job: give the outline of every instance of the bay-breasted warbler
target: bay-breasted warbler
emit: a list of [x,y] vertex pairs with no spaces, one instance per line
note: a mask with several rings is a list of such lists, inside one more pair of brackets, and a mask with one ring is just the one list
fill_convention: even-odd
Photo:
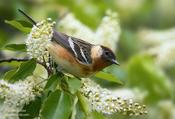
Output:
[[[49,44],[47,49],[52,57],[53,57],[55,61],[58,65],[62,69],[66,72],[78,77],[88,77],[96,73],[104,68],[113,64],[119,65],[119,64],[116,59],[116,57],[112,50],[102,45],[96,45],[92,44],[80,39],[70,36],[60,32],[58,32],[55,30],[53,30],[53,35],[52,42]],[[33,25],[36,25],[36,22],[30,17],[25,13],[23,11],[19,10],[24,16],[28,18]]]

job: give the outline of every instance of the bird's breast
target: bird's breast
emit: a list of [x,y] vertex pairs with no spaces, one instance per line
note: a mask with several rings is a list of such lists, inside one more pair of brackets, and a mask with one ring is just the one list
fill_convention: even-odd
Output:
[[93,74],[94,73],[92,67],[89,65],[90,66],[84,65],[78,62],[74,56],[66,49],[60,45],[56,43],[52,42],[53,43],[49,44],[48,48],[47,48],[50,54],[54,59],[55,61],[58,65],[59,66],[66,72],[78,77],[87,77]]

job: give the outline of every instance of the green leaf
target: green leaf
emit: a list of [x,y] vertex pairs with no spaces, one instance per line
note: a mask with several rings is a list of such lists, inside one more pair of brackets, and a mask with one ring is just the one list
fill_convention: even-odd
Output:
[[46,84],[44,89],[50,91],[55,91],[56,88],[59,82],[59,78],[58,75],[53,75],[48,79],[47,84]]
[[73,94],[75,94],[81,86],[81,81],[76,78],[68,78],[67,83],[68,83],[69,91]]
[[15,51],[21,51],[25,52],[26,50],[26,45],[24,44],[9,44],[7,45],[6,45],[3,49]]
[[76,105],[76,112],[75,119],[87,119],[85,118],[86,116],[84,111],[83,113],[83,110],[79,101],[78,101]]
[[88,116],[89,115],[91,111],[90,112],[90,107],[88,103],[87,102],[87,101],[83,95],[79,92],[77,92],[78,100],[80,101],[78,101],[80,105],[80,107],[86,116]]
[[24,106],[21,112],[19,112],[19,115],[20,119],[32,119],[39,116],[40,108],[41,108],[41,104],[42,102],[40,97],[35,97],[37,98],[33,101],[32,101],[28,104]]
[[118,78],[113,75],[108,73],[103,72],[99,72],[94,76],[97,78],[103,79],[109,81],[117,83],[122,85],[124,83],[118,79],[116,79]]
[[8,36],[9,36],[8,32],[3,29],[0,29],[0,49],[4,47],[3,46],[9,41],[8,38],[9,40]]
[[128,68],[128,78],[129,80],[127,82],[130,87],[135,87],[139,88],[143,91],[148,92],[147,96],[145,100],[149,102],[150,103],[155,103],[160,100],[165,99],[169,99],[172,97],[173,89],[172,85],[171,85],[170,81],[163,71],[158,67],[155,65],[152,58],[148,56],[142,56],[138,55],[140,56],[134,56],[129,63]]
[[6,76],[10,83],[11,81],[12,83],[16,81],[25,79],[26,77],[32,75],[33,71],[35,70],[36,64],[36,60],[34,59],[31,60],[27,61],[23,63],[21,63],[21,64],[18,69],[17,69],[15,73],[12,71],[13,75],[10,76],[10,74],[7,76]]
[[5,20],[5,24],[6,23],[16,28],[22,32],[25,33],[30,33],[31,28],[23,26],[23,23],[19,22],[21,21],[11,20],[12,21]]
[[58,90],[55,90],[57,91],[51,93],[48,98],[45,102],[43,106],[43,108],[41,112],[41,118],[44,119],[69,119],[70,116],[72,111],[73,102],[72,98],[69,94],[62,91],[62,92]]
[[15,69],[11,70],[5,73],[4,77],[3,78],[4,80],[8,80],[14,75],[17,70],[18,69]]
[[106,119],[101,113],[94,111],[93,110],[92,115],[93,119]]

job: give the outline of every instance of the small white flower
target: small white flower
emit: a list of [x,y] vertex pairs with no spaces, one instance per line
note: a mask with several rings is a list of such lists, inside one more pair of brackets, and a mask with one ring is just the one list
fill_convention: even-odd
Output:
[[114,97],[116,96],[112,94],[112,92],[106,89],[102,88],[97,84],[91,80],[89,79],[83,79],[82,82],[82,86],[80,90],[80,91],[87,99],[91,105],[92,109],[93,110],[97,110],[95,111],[101,112],[105,114],[113,114],[118,112],[130,115],[139,115],[147,113],[146,109],[145,111],[145,106],[143,105],[137,104],[139,103],[134,103],[132,99],[128,99],[128,100],[120,98],[121,97]]
[[160,45],[166,42],[172,41],[175,40],[175,28],[171,28],[173,29],[162,30],[158,30],[144,29],[138,31],[137,35],[139,40],[145,48],[146,47],[151,47]]
[[156,65],[157,64],[162,67],[166,67],[175,65],[175,59],[174,61],[175,57],[174,53],[175,51],[175,39],[174,41],[170,41],[163,44],[159,46],[154,47],[149,49],[147,52],[148,53],[154,56],[156,61]]
[[107,10],[106,15],[107,16],[104,16],[100,25],[99,25],[95,34],[96,38],[96,43],[99,43],[105,46],[110,47],[114,52],[116,49],[117,43],[119,39],[120,33],[121,32],[118,20],[118,15],[117,13],[110,11],[112,10]]
[[46,49],[51,40],[53,36],[53,26],[55,23],[56,22],[52,22],[51,18],[46,19],[48,20],[43,20],[35,25],[33,27],[27,39],[26,38],[27,54],[28,54],[30,58],[36,58],[40,61],[43,62],[43,60],[46,60],[47,63],[49,55],[49,54],[47,50]]
[[[175,54],[174,56],[175,48],[175,28],[171,29],[168,29],[163,31],[153,30],[142,30],[138,32],[138,38],[141,42],[141,45],[143,45],[143,52],[144,52],[155,57],[156,64],[158,64],[158,66],[165,67],[171,66],[175,65]],[[146,49],[146,50],[144,49],[145,47]]]
[[35,97],[40,95],[42,90],[43,90],[44,86],[45,85],[36,85],[43,81],[43,79],[37,76],[29,76],[23,81],[19,81],[13,84],[7,83],[6,81],[2,80],[0,80],[0,99],[3,99],[3,103],[0,106],[0,118],[3,119],[7,119],[5,118],[12,119],[19,119],[19,116],[18,113],[23,110],[22,109],[24,105],[29,103],[31,101],[35,100]]
[[59,21],[57,28],[58,26],[58,30],[63,32],[69,35],[73,36],[77,38],[80,38],[86,41],[93,43],[95,43],[95,41],[94,37],[95,33],[88,27],[86,26],[77,19],[75,17],[72,13],[67,14],[61,21]]

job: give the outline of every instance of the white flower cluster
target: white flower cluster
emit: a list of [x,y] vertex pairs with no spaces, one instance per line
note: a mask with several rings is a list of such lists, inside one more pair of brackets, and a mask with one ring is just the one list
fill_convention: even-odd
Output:
[[147,47],[151,47],[161,45],[165,43],[166,42],[172,41],[175,40],[175,28],[171,28],[173,29],[162,30],[158,30],[146,29],[139,30],[137,34],[138,36],[138,38],[143,45],[143,46]]
[[119,37],[121,30],[120,32],[120,27],[118,21],[118,14],[114,12],[110,11],[112,10],[107,10],[106,15],[107,16],[104,16],[101,23],[97,29],[96,33],[95,34],[96,37],[95,38],[97,44],[101,44],[105,46],[110,47],[114,52],[116,49],[117,43],[119,39]]
[[113,114],[118,112],[121,113],[126,114],[131,116],[132,115],[140,115],[145,114],[147,113],[145,105],[141,105],[137,103],[134,103],[132,99],[127,99],[129,100],[123,99],[119,98],[121,97],[116,97],[108,90],[101,87],[97,84],[91,80],[89,79],[83,79],[82,82],[82,86],[80,90],[80,91],[88,100],[92,107],[92,110],[97,110],[95,111],[101,112],[105,114]]
[[174,56],[175,48],[175,29],[170,29],[168,30],[163,31],[149,30],[141,30],[138,34],[138,39],[140,39],[143,46],[146,47],[146,51],[144,50],[142,50],[149,54],[155,57],[156,62],[159,66],[164,67],[175,65],[175,54]]
[[49,54],[47,50],[46,49],[53,36],[53,27],[55,23],[55,22],[52,21],[51,18],[46,19],[48,20],[43,20],[35,25],[33,27],[27,39],[26,38],[27,53],[30,57],[31,58],[36,58],[40,61],[43,62],[43,57],[46,61],[48,58]]
[[61,18],[61,22],[60,20],[57,25],[58,29],[57,27],[58,30],[63,32],[74,37],[83,39],[83,40],[93,43],[95,43],[94,37],[94,33],[90,28],[86,26],[77,19],[76,19],[72,13],[67,14],[62,20]]
[[61,21],[60,20],[58,26],[57,26],[59,31],[65,32],[65,33],[75,37],[80,38],[88,42],[95,44],[100,44],[109,47],[114,51],[116,50],[117,43],[119,39],[120,31],[120,26],[118,22],[118,18],[117,13],[113,12],[107,9],[106,16],[104,16],[100,24],[95,32],[88,27],[83,24],[78,20],[74,17],[74,15],[70,13],[71,14],[66,15]]
[[148,52],[150,54],[154,56],[156,61],[156,65],[157,64],[162,67],[168,67],[175,66],[175,62],[174,58],[175,60],[175,54],[174,56],[175,52],[175,39],[174,41],[168,42],[165,43],[159,46],[154,47],[149,49]]
[[[0,100],[4,101],[2,102],[0,106],[0,119],[19,119],[19,115],[17,114],[21,111],[24,111],[25,114],[25,110],[22,110],[23,106],[31,101],[35,100],[35,97],[40,95],[40,94],[43,89],[43,85],[37,85],[35,84],[39,84],[43,79],[37,76],[28,76],[24,81],[20,81],[13,84],[11,84],[7,82],[4,80],[0,80]],[[25,116],[24,114],[23,116]]]

